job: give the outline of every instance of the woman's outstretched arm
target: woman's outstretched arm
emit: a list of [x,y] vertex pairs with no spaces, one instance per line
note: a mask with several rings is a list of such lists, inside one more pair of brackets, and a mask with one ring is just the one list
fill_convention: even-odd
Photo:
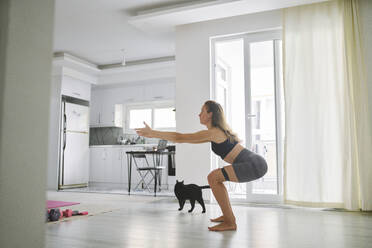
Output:
[[139,128],[135,129],[138,135],[150,138],[157,138],[171,141],[177,143],[199,143],[210,142],[212,138],[212,136],[211,131],[207,130],[203,130],[198,132],[187,134],[185,134],[174,132],[159,131],[153,130],[144,122],[145,126],[145,128]]

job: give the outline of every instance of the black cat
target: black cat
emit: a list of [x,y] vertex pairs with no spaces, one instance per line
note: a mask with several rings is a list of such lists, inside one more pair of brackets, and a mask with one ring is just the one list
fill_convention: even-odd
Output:
[[202,190],[200,189],[210,188],[210,186],[199,186],[195,184],[192,184],[184,185],[184,181],[179,182],[177,179],[176,184],[174,190],[176,196],[179,202],[180,208],[178,209],[179,211],[183,209],[186,200],[189,200],[191,204],[191,209],[187,212],[192,212],[195,206],[195,201],[199,202],[203,209],[202,213],[206,213],[204,202],[202,196]]

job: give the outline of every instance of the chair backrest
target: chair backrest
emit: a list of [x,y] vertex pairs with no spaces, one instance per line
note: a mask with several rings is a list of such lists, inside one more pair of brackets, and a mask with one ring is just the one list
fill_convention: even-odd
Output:
[[146,158],[146,155],[144,154],[133,154],[133,157],[138,158]]
[[169,141],[165,140],[159,140],[157,148],[158,151],[162,151],[166,149],[167,145],[167,142]]

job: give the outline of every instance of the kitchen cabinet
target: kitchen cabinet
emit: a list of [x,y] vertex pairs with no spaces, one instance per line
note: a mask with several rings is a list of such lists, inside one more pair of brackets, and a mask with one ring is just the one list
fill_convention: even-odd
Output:
[[173,83],[163,83],[159,84],[150,84],[145,86],[144,93],[144,97],[146,101],[154,101],[165,100],[174,99],[175,97],[175,84]]
[[[128,184],[128,168],[127,151],[144,150],[144,147],[140,146],[133,146],[113,147],[107,146],[109,147],[90,147],[90,173],[89,182],[109,183],[116,184],[123,184],[126,188]],[[132,187],[134,188],[140,180],[140,177],[136,169],[134,162],[132,165]],[[162,177],[162,183],[164,184],[166,180],[167,170],[163,170]],[[141,159],[137,160],[139,166],[145,166],[145,161]],[[165,155],[163,158],[163,165],[166,166],[167,164],[167,158]],[[152,165],[153,161],[151,156],[148,156],[148,162]]]
[[123,104],[168,100],[175,99],[175,84],[172,82],[165,82],[167,83],[145,84],[112,89],[94,89],[91,94],[90,115],[90,127],[123,127]]
[[121,104],[113,103],[109,96],[103,92],[97,91],[92,92],[92,98],[90,112],[90,127],[122,127],[123,123],[123,105]]
[[100,105],[102,101],[101,99],[101,95],[99,91],[92,91],[91,97],[90,108],[90,126],[98,126],[99,124],[100,116],[101,108],[100,110]]
[[128,103],[141,102],[145,101],[144,94],[144,86],[142,85],[138,85],[134,86],[129,86],[124,88],[120,90],[120,97],[123,103]]
[[107,156],[105,166],[105,182],[110,183],[122,183],[122,168],[123,170],[122,161],[122,148],[110,148],[105,150],[107,150]]
[[106,148],[100,147],[90,147],[90,175],[89,180],[90,182],[111,183],[122,183],[122,148],[114,148],[110,147]]
[[91,95],[91,87],[90,83],[85,82],[66,75],[62,77],[61,88],[61,94],[64,95],[85,100],[90,101]]
[[90,148],[90,165],[89,182],[104,182],[105,180],[105,167],[106,153],[106,149],[104,148]]
[[98,122],[100,127],[122,127],[123,117],[123,108],[122,104],[113,104],[109,102],[104,102],[101,106],[101,110],[99,113],[99,118]]

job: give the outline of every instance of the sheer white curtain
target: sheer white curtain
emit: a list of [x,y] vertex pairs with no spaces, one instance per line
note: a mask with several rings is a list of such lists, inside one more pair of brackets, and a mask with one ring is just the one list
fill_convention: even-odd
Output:
[[286,107],[285,174],[285,198],[288,203],[310,206],[341,207],[353,210],[361,208],[365,210],[372,210],[371,182],[371,154],[372,149],[367,105],[366,88],[363,69],[364,67],[361,48],[356,3],[352,0],[340,0],[291,8],[284,10],[284,37],[283,41],[284,59],[284,87]]

